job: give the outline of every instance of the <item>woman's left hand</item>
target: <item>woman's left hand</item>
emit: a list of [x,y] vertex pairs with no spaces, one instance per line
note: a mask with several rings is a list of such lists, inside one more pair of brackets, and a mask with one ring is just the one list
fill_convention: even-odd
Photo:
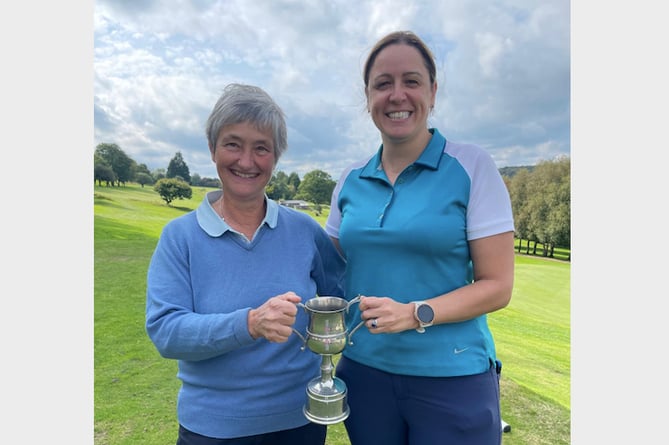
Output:
[[371,333],[395,333],[418,328],[418,323],[414,316],[414,305],[411,303],[400,303],[388,297],[362,296],[360,300],[359,307],[361,313],[361,317],[365,322],[365,326],[369,329]]

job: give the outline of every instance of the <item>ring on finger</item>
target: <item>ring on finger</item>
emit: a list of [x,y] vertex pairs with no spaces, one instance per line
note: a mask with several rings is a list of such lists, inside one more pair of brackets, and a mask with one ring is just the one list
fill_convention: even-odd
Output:
[[371,321],[371,326],[372,328],[376,328],[378,327],[377,322],[377,318],[373,318]]

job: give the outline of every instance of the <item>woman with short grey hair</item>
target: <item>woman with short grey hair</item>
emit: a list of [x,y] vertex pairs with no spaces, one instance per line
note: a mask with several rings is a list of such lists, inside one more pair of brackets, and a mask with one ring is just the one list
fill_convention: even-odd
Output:
[[255,86],[234,84],[224,89],[205,125],[210,153],[221,182],[221,190],[210,191],[196,210],[176,218],[164,227],[149,266],[147,284],[146,330],[162,357],[177,360],[181,388],[178,394],[177,411],[179,426],[177,445],[252,444],[289,444],[324,445],[327,426],[310,422],[304,414],[308,382],[320,374],[320,356],[303,350],[301,338],[291,331],[305,332],[309,321],[305,311],[298,311],[297,303],[319,295],[343,296],[344,261],[319,223],[307,214],[278,204],[266,196],[265,189],[279,158],[288,146],[284,113],[266,92]]

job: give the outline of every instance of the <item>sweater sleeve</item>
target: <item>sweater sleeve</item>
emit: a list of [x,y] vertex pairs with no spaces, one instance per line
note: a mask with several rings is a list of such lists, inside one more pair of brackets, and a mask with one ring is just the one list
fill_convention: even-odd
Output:
[[147,276],[146,315],[146,329],[147,333],[161,355],[166,358],[186,360],[205,360],[253,343],[247,327],[247,316],[250,308],[242,308],[230,313],[195,313],[193,305],[194,298],[191,284],[188,249],[183,233],[184,225],[168,224],[163,231],[151,259]]

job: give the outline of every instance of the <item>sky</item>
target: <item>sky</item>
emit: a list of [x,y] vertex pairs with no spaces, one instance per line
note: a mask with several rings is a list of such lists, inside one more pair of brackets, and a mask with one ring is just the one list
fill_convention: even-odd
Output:
[[151,169],[166,168],[176,153],[180,151],[190,171],[204,177],[217,177],[203,132],[206,119],[225,85],[232,82],[255,84],[266,90],[286,112],[289,147],[276,169],[302,176],[313,169],[323,170],[335,179],[349,163],[377,151],[381,139],[366,111],[361,69],[371,47],[380,37],[394,30],[412,30],[420,36],[435,53],[439,84],[436,105],[427,125],[438,128],[449,140],[479,144],[490,152],[498,167],[528,165],[570,154],[570,2],[563,0],[471,0],[465,1],[323,0],[130,1],[96,0],[94,7],[94,143],[115,143],[133,159]]

